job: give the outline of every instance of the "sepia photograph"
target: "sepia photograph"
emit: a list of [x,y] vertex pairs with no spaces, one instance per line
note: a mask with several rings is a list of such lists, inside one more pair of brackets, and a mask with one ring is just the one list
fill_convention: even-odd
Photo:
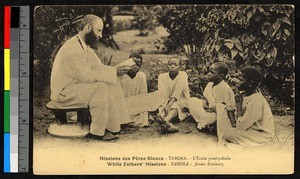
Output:
[[40,5],[34,7],[33,18],[33,145],[33,174],[38,175],[153,175],[182,174],[191,175],[216,174],[294,174],[295,112],[295,9],[293,5],[285,4],[218,4],[208,4],[166,5],[154,4],[152,5]]

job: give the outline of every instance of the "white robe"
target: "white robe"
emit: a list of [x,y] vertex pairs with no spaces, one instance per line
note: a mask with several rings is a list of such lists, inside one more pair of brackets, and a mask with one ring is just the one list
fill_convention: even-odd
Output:
[[[229,110],[234,110],[235,108],[235,97],[233,92],[229,85],[224,81],[221,81],[220,83],[215,86],[214,87],[212,82],[208,83],[203,93],[203,96],[207,99],[209,107],[216,107],[218,103],[219,104],[225,104],[226,109]],[[211,124],[217,120],[217,115],[214,113],[206,112],[203,107],[205,102],[207,101],[196,98],[191,98],[189,101],[189,110],[191,115],[195,120],[197,122],[201,124],[197,126],[199,126],[204,127],[210,124]]]
[[186,119],[185,118],[189,115],[182,111],[184,107],[188,107],[188,101],[190,98],[190,93],[188,83],[188,77],[185,71],[179,71],[179,72],[175,79],[173,80],[169,77],[169,73],[163,73],[159,75],[158,80],[158,91],[161,91],[163,95],[164,103],[160,106],[159,110],[163,110],[161,109],[166,106],[168,102],[172,97],[176,98],[176,102],[171,106],[170,110],[173,109],[177,109],[178,111],[178,116],[180,120]]
[[223,133],[222,137],[220,141],[223,145],[229,142],[240,145],[244,147],[254,147],[261,146],[267,144],[273,140],[275,133],[273,117],[270,106],[267,101],[261,93],[256,93],[243,98],[242,109],[245,114],[237,119],[236,128],[229,127],[228,129],[223,129]]
[[[146,76],[143,72],[139,71],[133,79],[127,75],[126,75],[119,77],[120,82],[124,93],[124,96],[127,97],[135,96],[143,94],[147,94],[147,85]],[[144,126],[148,126],[149,124],[148,119],[148,115],[147,111],[145,111],[138,114],[133,115],[129,116],[131,117],[131,122],[135,122],[135,125],[138,125],[142,127]]]
[[72,108],[89,107],[92,119],[92,122],[90,128],[90,133],[101,136],[105,134],[105,128],[112,132],[119,132],[121,120],[128,121],[130,120],[121,86],[117,81],[116,68],[104,65],[101,62],[93,50],[77,35],[65,42],[58,52],[54,61],[51,77],[51,99],[57,108]]

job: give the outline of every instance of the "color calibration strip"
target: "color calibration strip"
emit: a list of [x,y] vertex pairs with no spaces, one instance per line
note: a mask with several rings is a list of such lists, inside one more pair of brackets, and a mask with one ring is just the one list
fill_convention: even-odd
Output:
[[5,6],[4,9],[4,172],[10,172],[11,170],[10,149],[10,99],[10,37],[11,11],[11,7]]
[[29,65],[30,67],[29,54],[29,6],[14,7],[6,6],[4,8],[4,48],[5,46],[4,55],[4,122],[4,172],[9,173],[28,172],[29,138]]

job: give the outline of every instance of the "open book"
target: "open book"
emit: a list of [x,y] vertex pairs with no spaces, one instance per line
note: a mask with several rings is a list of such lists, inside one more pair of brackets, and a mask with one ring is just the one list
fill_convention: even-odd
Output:
[[116,65],[116,67],[121,67],[126,66],[130,67],[136,64],[132,58],[130,58]]

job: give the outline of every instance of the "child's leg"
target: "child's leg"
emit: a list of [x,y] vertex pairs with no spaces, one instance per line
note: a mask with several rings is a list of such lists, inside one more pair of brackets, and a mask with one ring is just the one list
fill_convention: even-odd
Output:
[[172,120],[176,117],[177,117],[178,113],[178,110],[176,109],[173,109],[169,110],[169,111],[167,115],[164,120],[169,123],[171,123]]
[[228,142],[241,145],[245,147],[256,147],[260,146],[265,145],[271,142],[273,138],[264,136],[264,133],[262,132],[257,131],[249,129],[245,131],[234,128],[230,128],[232,129],[226,131],[223,135],[223,139],[227,144]]
[[149,125],[148,118],[148,112],[143,112],[139,114],[134,116],[135,125],[142,127],[147,126]]
[[168,113],[164,119],[164,120],[166,123],[166,127],[163,132],[178,132],[179,130],[179,128],[173,125],[171,122],[176,116],[177,118],[178,113],[177,109],[170,109]]
[[225,142],[222,136],[223,136],[224,133],[226,133],[226,131],[231,129],[231,123],[227,113],[226,106],[224,104],[218,103],[216,104],[217,118],[217,134],[219,141],[219,145],[221,145],[225,144]]
[[196,98],[191,98],[188,103],[189,113],[190,111],[190,113],[198,124],[198,128],[200,129],[204,127],[209,124],[214,123],[212,122],[216,121],[216,114],[212,113],[209,113],[205,111],[203,107],[203,103],[205,103],[205,100],[203,100]]

